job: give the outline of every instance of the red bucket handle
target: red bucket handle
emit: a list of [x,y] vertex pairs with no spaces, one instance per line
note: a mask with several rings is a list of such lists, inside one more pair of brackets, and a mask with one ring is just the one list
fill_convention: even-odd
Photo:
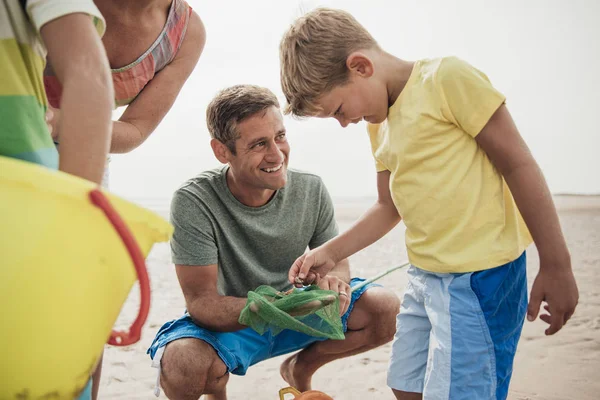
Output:
[[139,341],[141,337],[141,330],[146,320],[149,313],[150,301],[150,285],[144,257],[135,239],[126,225],[104,194],[98,189],[94,189],[89,193],[92,203],[102,210],[121,238],[134,264],[139,282],[141,298],[139,312],[128,332],[124,331],[112,331],[109,339],[108,344],[116,346],[125,346],[133,344]]

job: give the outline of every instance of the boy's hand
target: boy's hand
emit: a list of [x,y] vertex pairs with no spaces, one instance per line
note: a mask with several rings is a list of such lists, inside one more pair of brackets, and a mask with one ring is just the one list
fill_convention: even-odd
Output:
[[313,283],[326,275],[336,264],[336,263],[323,246],[316,249],[312,250],[296,259],[289,271],[288,278],[290,283],[297,287]]
[[545,307],[548,314],[541,314],[539,318],[550,325],[545,331],[545,335],[552,335],[560,330],[567,322],[573,314],[579,298],[578,290],[573,273],[570,267],[566,268],[563,266],[548,266],[541,263],[539,272],[534,282],[531,292],[527,315],[528,321],[534,321],[539,312],[542,301],[548,303]]

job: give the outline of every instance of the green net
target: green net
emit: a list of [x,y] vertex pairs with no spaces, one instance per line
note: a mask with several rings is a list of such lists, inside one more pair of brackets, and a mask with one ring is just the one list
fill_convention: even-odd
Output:
[[285,329],[289,329],[307,334],[311,336],[332,339],[344,339],[343,325],[339,313],[339,302],[337,293],[329,290],[323,290],[314,285],[301,289],[295,289],[285,292],[281,292],[269,286],[260,286],[254,291],[248,292],[248,299],[245,307],[240,314],[239,323],[252,327],[258,334],[263,334],[269,330],[275,335]]
[[[248,292],[248,297],[246,305],[242,311],[238,320],[241,324],[251,327],[261,335],[270,330],[275,335],[286,329],[297,331],[316,337],[341,340],[345,338],[341,319],[338,294],[333,291],[321,289],[315,285],[305,287],[300,289],[296,288],[285,292],[281,292],[269,286],[263,285],[252,291]],[[394,271],[409,265],[407,262],[384,271],[352,288],[353,292],[372,282]]]

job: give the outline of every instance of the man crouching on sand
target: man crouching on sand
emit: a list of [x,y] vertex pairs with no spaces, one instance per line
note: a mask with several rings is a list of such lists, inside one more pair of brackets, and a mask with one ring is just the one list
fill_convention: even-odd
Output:
[[187,312],[180,318],[162,325],[148,352],[159,369],[159,384],[170,399],[195,400],[204,394],[213,400],[226,400],[226,386],[230,373],[243,376],[250,366],[267,359],[300,350],[282,363],[281,376],[291,385],[302,391],[310,389],[312,376],[323,365],[334,360],[364,352],[391,341],[395,332],[395,318],[399,308],[399,299],[391,292],[377,285],[368,285],[354,292],[350,289],[365,279],[351,278],[348,260],[340,261],[329,274],[317,283],[322,288],[338,292],[346,338],[340,341],[320,339],[286,329],[275,337],[269,333],[262,335],[237,322],[246,301],[247,292],[267,284],[278,290],[289,289],[288,266],[308,248],[316,248],[338,234],[332,201],[321,179],[316,175],[287,168],[290,149],[277,99],[268,89],[247,85],[226,88],[214,98],[207,109],[207,122],[214,154],[225,167],[204,172],[186,182],[175,193],[171,208],[171,218],[175,231],[171,242],[172,256],[178,278],[186,300]]

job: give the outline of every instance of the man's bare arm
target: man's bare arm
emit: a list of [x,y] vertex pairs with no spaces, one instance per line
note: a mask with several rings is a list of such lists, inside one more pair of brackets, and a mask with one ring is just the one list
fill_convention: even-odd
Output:
[[176,265],[176,272],[186,301],[186,305],[188,312],[196,324],[210,330],[220,332],[231,332],[240,330],[247,327],[238,323],[239,316],[246,303],[247,299],[220,295],[217,290],[217,277],[218,267],[215,263],[211,265],[199,266]]

